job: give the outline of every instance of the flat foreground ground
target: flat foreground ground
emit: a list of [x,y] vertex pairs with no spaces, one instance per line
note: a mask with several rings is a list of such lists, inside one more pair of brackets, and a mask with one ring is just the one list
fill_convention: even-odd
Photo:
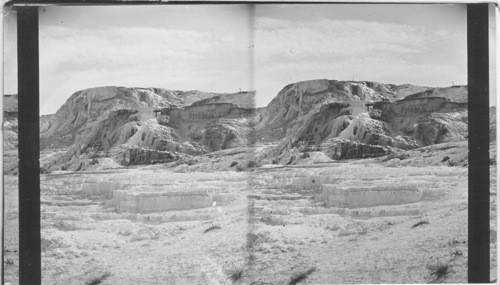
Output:
[[[367,162],[351,162],[308,167],[257,169],[249,172],[175,173],[161,165],[94,173],[49,174],[41,176],[42,254],[43,284],[285,284],[300,282],[311,284],[326,283],[388,283],[467,282],[467,169],[462,167],[385,167]],[[442,195],[415,203],[351,208],[327,206],[318,187],[294,187],[298,177],[331,176],[338,187],[400,185],[402,190],[409,185],[435,190]],[[151,203],[133,208],[121,208],[112,203],[114,190],[124,190],[128,193],[148,193],[206,191],[219,202],[206,207],[158,212]],[[18,284],[17,177],[5,176],[5,282]],[[496,175],[492,175],[491,200],[491,269],[492,280],[496,279]]]

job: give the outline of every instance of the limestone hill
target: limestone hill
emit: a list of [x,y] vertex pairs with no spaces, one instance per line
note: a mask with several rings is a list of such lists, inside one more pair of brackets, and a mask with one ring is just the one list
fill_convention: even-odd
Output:
[[[222,94],[197,91],[179,91],[155,88],[100,87],[83,90],[73,94],[55,114],[42,116],[40,120],[41,150],[50,154],[42,157],[41,164],[44,171],[99,169],[100,165],[113,168],[125,165],[178,162],[196,163],[198,157],[214,157],[207,154],[222,155],[227,149],[244,149],[254,162],[226,162],[244,168],[268,163],[291,164],[326,162],[339,159],[383,156],[391,153],[444,143],[467,141],[467,86],[455,86],[444,88],[434,88],[411,85],[399,85],[360,81],[342,81],[321,79],[299,82],[285,86],[265,108],[254,108],[254,92],[241,92],[229,94]],[[15,104],[15,96],[6,96],[6,118],[13,117],[4,122],[6,147],[15,150],[17,137]],[[493,140],[496,126],[495,111],[493,107],[490,111],[490,132]]]
[[429,89],[424,91],[409,95],[404,98],[406,100],[419,98],[432,97],[442,97],[450,99],[455,102],[466,103],[467,101],[467,86],[451,86],[453,87],[437,88]]
[[[53,115],[42,117],[41,124],[41,148],[67,147],[72,145],[75,141],[76,136],[82,134],[85,128],[95,122],[105,120],[111,112],[123,109],[132,109],[143,108],[143,114],[149,107],[152,115],[152,110],[156,108],[171,107],[179,107],[188,106],[197,101],[220,95],[216,93],[211,93],[199,91],[179,91],[155,88],[135,88],[115,87],[111,86],[109,87],[101,87],[88,89],[77,92],[71,96],[61,108]],[[243,98],[248,93],[244,93],[238,94],[239,98]],[[231,94],[223,94],[228,96]]]
[[351,105],[356,105],[356,108],[361,110],[365,103],[380,101],[393,101],[404,97],[409,94],[430,89],[427,87],[422,87],[407,84],[403,85],[383,84],[374,82],[358,81],[340,81],[323,79],[319,80],[304,81],[285,86],[261,113],[259,118],[259,122],[256,126],[257,137],[262,139],[271,141],[285,137],[296,137],[295,133],[287,133],[288,130],[302,126],[309,118],[313,114],[319,113],[324,105],[332,103],[353,102]]

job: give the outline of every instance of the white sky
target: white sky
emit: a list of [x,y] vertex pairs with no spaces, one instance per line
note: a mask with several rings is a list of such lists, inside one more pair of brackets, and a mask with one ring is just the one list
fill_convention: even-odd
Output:
[[[155,87],[180,90],[199,90],[217,92],[236,92],[240,90],[257,90],[256,106],[265,106],[286,84],[311,79],[364,80],[400,84],[407,83],[429,86],[447,86],[467,83],[466,24],[466,5],[348,5],[344,4],[298,5],[255,5],[254,18],[248,5],[195,5],[66,7],[62,6],[45,7],[40,9],[40,78],[41,114],[53,113],[76,91],[91,87],[115,85],[131,87]],[[16,93],[15,13],[8,13],[4,21],[5,39],[5,62],[4,93]]]

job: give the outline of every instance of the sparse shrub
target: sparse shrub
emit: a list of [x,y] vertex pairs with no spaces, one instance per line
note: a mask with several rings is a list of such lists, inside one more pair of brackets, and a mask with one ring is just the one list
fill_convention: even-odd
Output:
[[249,284],[252,285],[268,285],[271,283],[268,283],[257,280],[258,281],[255,281]]
[[123,236],[129,236],[133,233],[129,230],[121,230],[117,233]]
[[14,263],[15,262],[11,259],[10,258],[6,258],[5,261],[5,265],[13,265]]
[[119,183],[111,182],[103,181],[105,182],[99,181],[101,182],[93,183],[87,183],[83,185],[82,189],[82,193],[86,196],[99,196],[103,195],[108,197],[112,195],[113,190],[121,189],[122,187],[123,186]]
[[459,244],[466,244],[466,241],[462,241],[456,240],[454,237],[452,240],[448,242],[449,247],[450,246],[453,246]]
[[247,162],[247,168],[253,168],[258,166],[256,162],[253,160],[251,160]]
[[228,270],[227,274],[231,280],[232,282],[236,282],[236,281],[240,280],[243,274],[243,269],[241,268],[233,268],[229,270]]
[[429,224],[429,222],[427,221],[420,221],[418,222],[411,227],[411,228],[415,228],[422,225]]
[[290,285],[294,285],[299,283],[300,282],[304,280],[315,271],[316,271],[316,268],[313,267],[306,271],[298,273],[299,274],[294,275],[291,280],[288,284]]
[[341,228],[337,225],[332,225],[334,226],[328,226],[325,228],[331,231],[336,231],[340,229]]
[[102,283],[106,278],[110,276],[110,273],[108,272],[105,273],[97,277],[95,277],[90,280],[86,282],[86,285],[97,285]]
[[249,264],[252,264],[256,259],[255,255],[252,253],[251,253],[247,256],[247,260]]
[[237,170],[235,171],[242,172],[240,171],[245,171],[246,169],[246,168],[240,165],[237,165],[235,169]]
[[43,252],[45,251],[54,245],[54,241],[52,240],[47,239],[43,238],[41,238],[41,251]]
[[221,229],[222,228],[218,225],[213,225],[211,226],[206,229],[205,229],[203,233],[205,233],[215,230]]
[[247,241],[246,245],[247,249],[251,249],[258,239],[259,238],[256,234],[252,233],[247,233]]
[[76,226],[72,223],[62,220],[60,220],[53,224],[53,227],[59,229],[57,230],[66,231],[72,231],[77,230]]
[[269,232],[265,231],[256,234],[254,233],[247,233],[247,240],[246,247],[247,249],[251,249],[258,245],[258,244],[267,243],[272,243],[276,242],[276,240],[271,238]]
[[386,162],[387,162],[393,159],[405,160],[406,159],[410,157],[411,156],[407,153],[395,152],[388,155],[381,161]]
[[305,159],[310,157],[310,154],[307,152],[306,152],[302,154],[302,159]]
[[451,270],[451,267],[449,263],[444,263],[440,262],[436,264],[427,265],[427,267],[430,272],[430,276],[435,278],[434,279],[433,283],[434,283],[447,277]]
[[271,216],[272,215],[268,215],[261,218],[260,221],[267,225],[275,226],[280,225],[278,226],[283,226],[285,225],[285,221],[284,223],[283,219]]

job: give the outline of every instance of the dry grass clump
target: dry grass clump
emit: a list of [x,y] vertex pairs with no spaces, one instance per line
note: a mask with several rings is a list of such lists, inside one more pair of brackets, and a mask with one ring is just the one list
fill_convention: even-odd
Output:
[[451,266],[449,262],[448,263],[438,262],[439,263],[427,265],[427,267],[430,272],[430,276],[434,278],[434,281],[431,283],[436,283],[446,278],[451,271]]
[[461,241],[460,241],[455,238],[454,238],[447,243],[450,246],[454,246],[458,244],[466,244],[467,242],[463,240]]
[[255,281],[249,284],[252,285],[269,285],[269,283],[263,282],[258,280],[256,281]]
[[77,228],[75,224],[64,220],[62,220],[55,222],[53,225],[53,227],[59,229],[57,230],[66,231],[73,231],[77,230]]
[[411,228],[415,228],[422,225],[429,224],[429,222],[427,221],[420,221],[418,222],[411,227]]
[[254,168],[259,167],[258,163],[257,162],[253,160],[248,160],[245,165],[239,165],[241,164],[236,165],[236,171],[246,171],[246,170]]
[[95,277],[91,279],[84,284],[88,285],[97,285],[102,283],[106,278],[110,276],[110,274],[109,272],[105,272],[105,273],[97,277]]
[[299,272],[299,273],[294,275],[288,284],[290,285],[294,285],[304,280],[310,275],[317,270],[314,267],[307,270],[308,271]]
[[266,215],[260,219],[260,221],[267,225],[276,226],[284,226],[285,224],[284,220],[281,218],[276,217],[271,215]]
[[252,250],[254,248],[258,245],[264,243],[273,243],[277,241],[271,237],[269,233],[270,232],[264,231],[263,232],[255,233],[247,233],[246,238],[247,240],[246,247],[248,250]]
[[114,189],[115,190],[122,189],[123,185],[116,182],[100,181],[96,183],[88,183],[83,185],[82,188],[82,194],[85,196],[104,196],[111,197]]
[[221,229],[221,226],[217,225],[213,225],[211,226],[206,229],[205,229],[203,233],[206,233],[212,231]]
[[232,268],[226,272],[232,282],[235,282],[241,279],[243,275],[243,271],[244,272],[243,268]]

